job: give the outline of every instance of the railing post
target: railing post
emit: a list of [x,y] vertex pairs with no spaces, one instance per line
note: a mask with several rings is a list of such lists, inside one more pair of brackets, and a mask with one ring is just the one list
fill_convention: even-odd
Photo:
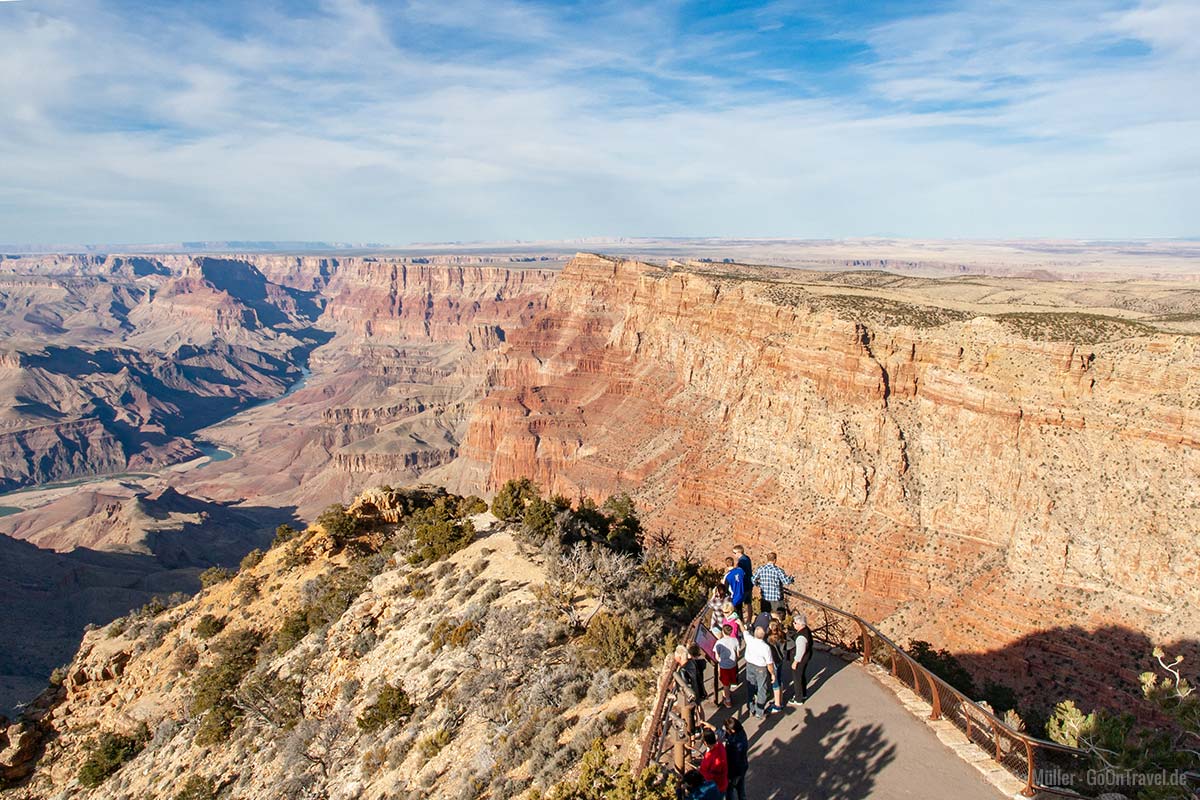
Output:
[[860,630],[860,634],[863,644],[863,661],[864,665],[869,665],[871,661],[872,650],[870,637],[865,624],[861,620],[855,619]]
[[1036,795],[1035,783],[1036,769],[1033,744],[1027,737],[1024,741],[1026,747],[1028,771],[1028,777],[1026,786],[1022,793],[1025,797],[1032,797]]
[[[940,701],[940,694],[937,684],[932,675],[929,671],[923,669],[924,676],[930,685],[932,710],[930,716],[930,720],[939,720],[942,715],[942,711]],[[967,718],[969,721],[969,714]]]
[[1003,759],[1000,731],[998,727],[993,722],[991,725],[995,743],[995,760],[1000,763]]

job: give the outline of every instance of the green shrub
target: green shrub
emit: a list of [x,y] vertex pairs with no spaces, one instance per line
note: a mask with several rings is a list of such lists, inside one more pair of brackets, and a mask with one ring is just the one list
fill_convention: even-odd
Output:
[[507,481],[496,494],[491,505],[491,511],[498,518],[505,521],[514,521],[519,519],[523,516],[526,506],[535,498],[540,497],[540,490],[529,478],[521,478]]
[[336,622],[362,592],[377,571],[376,559],[359,559],[347,566],[322,575],[306,584],[304,589],[305,603],[301,608],[285,617],[281,626],[272,637],[271,646],[273,651],[279,653],[288,652],[310,632]]
[[296,530],[286,523],[278,526],[270,547],[273,548],[286,543],[292,540],[298,536],[300,532]]
[[205,713],[197,729],[194,741],[197,745],[204,746],[219,744],[228,740],[244,716],[231,697],[228,701],[222,701]]
[[200,573],[199,578],[202,587],[206,589],[223,582],[229,580],[234,576],[235,572],[229,569],[217,566],[206,569]]
[[262,585],[265,581],[265,577],[260,575],[254,575],[246,574],[239,578],[237,583],[236,594],[237,600],[244,605],[248,605],[259,595]]
[[581,758],[578,779],[557,784],[547,795],[547,800],[675,800],[679,795],[679,784],[675,777],[664,773],[654,764],[635,777],[628,763],[613,764],[609,759],[602,740],[597,739]]
[[989,704],[997,716],[1004,717],[1005,712],[1016,710],[1018,704],[1018,699],[1014,690],[1007,686],[988,680],[984,685],[979,699]]
[[908,654],[920,664],[954,688],[974,699],[975,693],[974,681],[971,676],[954,655],[945,649],[937,650],[928,642],[920,640],[911,640],[907,649]]
[[545,542],[558,536],[554,507],[549,503],[535,496],[524,509],[520,533],[522,539],[532,545],[540,548]]
[[704,603],[710,587],[720,581],[722,573],[687,554],[675,558],[667,549],[652,549],[643,560],[641,567],[642,574],[650,582],[650,593],[654,598],[655,608],[662,620],[668,624],[683,624],[689,621]]
[[338,547],[342,546],[359,531],[360,523],[358,518],[348,513],[344,505],[338,503],[328,506],[322,514],[316,520],[317,524],[324,528]]
[[482,498],[476,495],[471,495],[462,499],[460,503],[459,510],[460,516],[469,516],[479,514],[489,510],[488,505]]
[[621,616],[603,612],[596,615],[591,621],[580,642],[586,663],[593,668],[623,669],[631,664],[637,655],[636,634],[631,624]]
[[240,630],[229,634],[215,643],[213,647],[217,659],[210,666],[201,670],[193,684],[192,714],[204,714],[196,739],[198,744],[210,744],[225,740],[241,720],[242,714],[234,700],[234,693],[244,677],[254,666],[261,643],[261,637],[256,631]]
[[137,756],[145,747],[149,739],[149,732],[144,722],[133,735],[129,736],[111,732],[103,733],[87,745],[87,757],[81,766],[78,775],[79,783],[88,788],[96,788],[125,764]]
[[[602,545],[612,550],[632,555],[641,555],[643,550],[643,531],[632,500],[626,493],[609,498],[602,507],[590,498],[581,498],[576,507],[571,509],[561,526],[561,540],[565,546],[584,541]],[[561,500],[556,498],[551,507],[557,509]]]
[[159,615],[169,607],[164,600],[158,596],[154,596],[144,605],[134,612],[134,616],[141,618],[149,618]]
[[287,653],[309,633],[309,627],[307,613],[304,608],[286,616],[281,627],[277,630],[272,639],[272,648],[276,653]]
[[253,549],[241,560],[239,569],[244,571],[251,569],[261,563],[264,557],[263,551],[259,549]]
[[184,643],[175,649],[174,660],[175,668],[180,671],[188,671],[195,667],[199,660],[199,654],[196,648],[188,643]]
[[302,718],[303,704],[302,686],[299,681],[280,677],[277,673],[257,671],[248,676],[237,690],[236,695],[240,706],[252,708],[259,717],[267,720],[275,727],[286,731],[296,726]]
[[308,630],[316,630],[336,621],[365,589],[372,576],[370,566],[363,562],[355,562],[349,567],[337,569],[322,575],[306,588],[305,594],[309,599],[304,609]]
[[305,547],[301,541],[295,541],[286,546],[282,560],[282,563],[285,569],[290,570],[303,566],[311,562],[312,558],[311,552]]
[[634,502],[629,495],[624,493],[607,499],[601,509],[609,519],[607,535],[607,545],[620,552],[639,554],[642,549],[641,541],[643,532],[636,510]]
[[218,618],[211,614],[204,614],[197,623],[194,630],[196,636],[202,640],[206,640],[211,638],[219,633],[224,629],[226,622],[223,618]]
[[[1153,650],[1152,670],[1138,676],[1143,704],[1136,715],[1128,711],[1119,713],[1100,708],[1086,714],[1069,699],[1058,704],[1045,725],[1048,738],[1065,745],[1085,749],[1090,759],[1076,767],[1076,783],[1083,784],[1085,777],[1089,787],[1098,792],[1128,793],[1128,786],[1145,785],[1135,796],[1140,800],[1193,800],[1194,775],[1200,774],[1200,754],[1194,746],[1200,738],[1200,696],[1193,681],[1182,673],[1183,656],[1168,657],[1160,647]],[[1107,779],[1116,785],[1097,783],[1096,778],[1101,782]],[[1171,779],[1165,786],[1161,781],[1165,776]]]
[[414,712],[415,708],[403,688],[398,686],[385,685],[374,702],[366,708],[357,720],[357,727],[366,732],[373,732],[381,729],[397,721],[410,718]]
[[213,780],[195,775],[191,775],[176,795],[174,800],[216,800],[217,795]]
[[434,652],[440,652],[444,647],[463,648],[476,638],[480,631],[480,625],[472,620],[463,620],[455,625],[441,624],[435,629],[430,641],[430,649]]
[[446,557],[468,546],[474,538],[475,532],[473,524],[468,520],[459,521],[446,516],[445,510],[440,511],[435,507],[414,512],[408,521],[408,530],[412,538],[413,550],[408,559],[411,564],[428,564]]

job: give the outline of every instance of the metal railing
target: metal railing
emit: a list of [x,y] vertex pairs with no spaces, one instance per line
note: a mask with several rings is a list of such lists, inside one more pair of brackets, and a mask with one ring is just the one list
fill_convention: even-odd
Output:
[[[1008,772],[1025,783],[1024,794],[1030,796],[1044,792],[1070,797],[1081,796],[1069,787],[1088,766],[1088,756],[1085,751],[1041,739],[1017,730],[928,670],[872,625],[858,616],[803,594],[788,590],[791,613],[804,611],[815,640],[857,655],[862,666],[874,664],[890,672],[893,677],[931,705],[930,720],[948,720],[972,742]],[[667,722],[677,689],[673,678],[674,660],[669,656],[663,671],[652,719],[643,741],[637,768],[642,771],[651,761],[660,761],[667,750]],[[693,640],[707,613],[707,608],[689,625],[687,642]]]
[[[660,676],[654,709],[649,720],[649,726],[643,738],[635,771],[639,774],[652,762],[659,762],[669,749],[667,740],[668,734],[668,723],[678,696],[679,687],[674,677],[677,666],[673,653],[668,653]],[[705,624],[712,610],[706,606],[690,623],[684,635],[683,642],[688,643],[695,641],[699,628]],[[714,668],[713,675],[715,693],[717,676]]]

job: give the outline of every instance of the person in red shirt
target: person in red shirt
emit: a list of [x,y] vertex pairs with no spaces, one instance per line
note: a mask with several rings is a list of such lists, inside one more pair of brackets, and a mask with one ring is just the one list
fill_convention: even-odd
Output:
[[722,793],[726,792],[728,785],[728,760],[725,745],[719,741],[714,730],[706,730],[703,735],[707,750],[701,760],[699,771],[706,780],[713,782]]

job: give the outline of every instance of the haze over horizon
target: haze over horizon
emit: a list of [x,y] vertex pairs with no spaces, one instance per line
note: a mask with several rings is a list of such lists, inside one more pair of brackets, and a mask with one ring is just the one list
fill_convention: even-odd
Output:
[[502,0],[445,4],[325,0],[316,3],[192,4],[22,1],[0,4],[0,191],[0,242],[103,242],[230,240],[389,242],[565,240],[599,235],[836,238],[880,235],[927,238],[1183,238],[1195,234],[1200,113],[1194,79],[1200,65],[1199,9],[1193,3],[1076,2],[1044,7],[997,3],[863,4],[616,2],[583,5]]

